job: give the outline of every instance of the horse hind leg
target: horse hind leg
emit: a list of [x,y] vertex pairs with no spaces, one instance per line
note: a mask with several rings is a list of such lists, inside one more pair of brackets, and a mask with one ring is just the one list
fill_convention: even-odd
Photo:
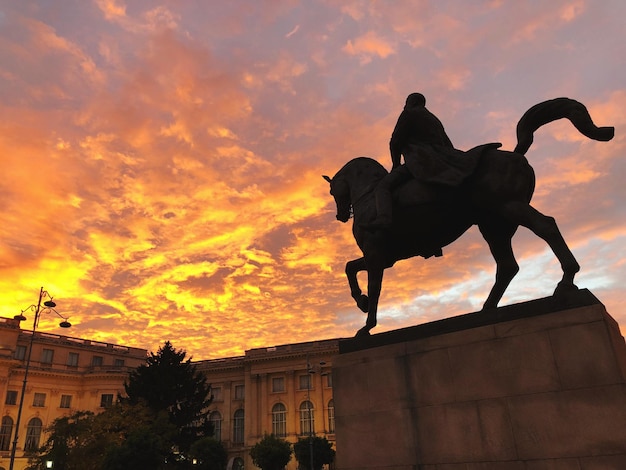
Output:
[[482,235],[488,244],[497,266],[496,271],[496,279],[487,299],[483,305],[483,309],[495,308],[512,280],[520,269],[514,255],[511,242],[517,226],[504,221],[501,223],[480,223],[478,226]]
[[548,243],[561,265],[563,276],[554,293],[556,295],[578,289],[573,282],[575,274],[580,270],[580,266],[562,236],[554,218],[545,215],[541,213],[528,204],[521,202],[514,202],[505,205],[505,215],[511,220],[529,229],[538,236]]

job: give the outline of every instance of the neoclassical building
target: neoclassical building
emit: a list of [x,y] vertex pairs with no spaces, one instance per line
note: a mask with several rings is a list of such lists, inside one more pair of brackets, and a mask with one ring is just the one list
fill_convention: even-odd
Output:
[[[22,412],[19,425],[14,470],[23,470],[27,464],[24,452],[39,447],[45,440],[45,429],[57,418],[82,410],[98,412],[113,404],[118,394],[122,394],[129,372],[145,362],[148,354],[147,350],[51,333],[21,329],[19,319],[0,318],[0,470],[8,470],[16,430],[19,410],[22,401]],[[243,356],[193,362],[198,370],[205,374],[212,386],[213,401],[210,408],[210,418],[214,424],[217,438],[223,442],[229,453],[228,470],[255,469],[249,456],[250,448],[268,432],[293,442],[312,434],[325,437],[334,443],[334,412],[331,369],[333,359],[338,352],[338,338],[247,350]],[[32,347],[24,396],[22,396],[29,349]],[[293,457],[287,470],[295,470],[297,465]]]
[[[20,403],[23,399],[15,458],[14,470],[22,470],[28,464],[23,452],[39,447],[45,440],[44,429],[56,419],[80,410],[101,411],[112,404],[119,393],[124,391],[123,385],[130,371],[144,363],[147,357],[147,350],[42,332],[21,329],[19,319],[0,318],[0,470],[8,469],[15,434]],[[29,349],[32,344],[32,348],[24,397],[22,393]]]
[[[323,436],[334,443],[335,439],[334,409],[331,368],[333,359],[338,353],[338,339],[332,339],[247,350],[243,356],[195,362],[197,368],[205,374],[212,386],[213,400],[209,416],[215,427],[216,435],[225,445],[229,453],[229,470],[256,469],[249,456],[250,448],[266,434],[272,433],[293,443],[299,438],[311,435]],[[296,470],[297,464],[293,456],[287,470]]]

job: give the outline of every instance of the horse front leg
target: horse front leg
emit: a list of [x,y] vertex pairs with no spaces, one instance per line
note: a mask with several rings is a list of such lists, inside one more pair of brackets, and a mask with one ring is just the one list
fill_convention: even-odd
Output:
[[492,288],[487,299],[483,305],[483,309],[496,308],[504,293],[512,280],[519,271],[519,267],[514,255],[511,244],[512,238],[517,229],[516,225],[500,220],[492,220],[477,224],[484,238],[488,244],[497,266],[495,283]]
[[381,291],[384,268],[380,267],[375,267],[369,266],[367,271],[368,273],[368,289],[369,307],[366,325],[358,331],[356,335],[357,337],[368,336],[371,329],[375,327],[377,323],[377,307]]
[[358,272],[366,270],[365,259],[362,257],[348,262],[347,261],[345,271],[348,281],[350,287],[351,295],[355,301],[360,310],[367,314],[369,307],[369,303],[368,296],[364,295],[363,294],[358,282],[357,276]]

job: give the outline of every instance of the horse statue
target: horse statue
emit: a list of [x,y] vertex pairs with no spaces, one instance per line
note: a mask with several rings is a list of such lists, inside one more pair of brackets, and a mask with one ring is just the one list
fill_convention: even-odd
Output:
[[[584,105],[570,98],[559,98],[534,105],[522,117],[517,126],[517,146],[514,152],[499,149],[500,144],[487,144],[476,148],[481,154],[475,172],[459,186],[454,188],[420,182],[414,178],[393,191],[393,223],[389,228],[373,231],[369,225],[377,216],[374,191],[378,183],[388,172],[381,164],[371,158],[361,157],[349,161],[333,177],[323,176],[330,184],[330,192],[336,203],[336,218],[344,223],[353,217],[353,235],[364,256],[347,262],[345,270],[352,296],[360,309],[367,314],[366,324],[358,331],[356,336],[366,336],[377,323],[377,311],[384,270],[393,266],[397,261],[417,256],[428,257],[441,255],[441,248],[454,242],[473,225],[477,225],[491,252],[497,266],[494,284],[483,306],[483,310],[497,307],[506,289],[519,270],[511,245],[513,236],[520,225],[529,229],[548,244],[561,264],[563,275],[554,292],[555,297],[578,289],[574,283],[574,276],[581,268],[564,240],[554,219],[541,213],[530,205],[535,186],[535,173],[524,155],[532,143],[533,132],[545,124],[565,117],[584,135],[594,140],[607,141],[614,137],[614,127],[596,127]],[[367,295],[363,294],[356,277],[359,271],[367,271]]]

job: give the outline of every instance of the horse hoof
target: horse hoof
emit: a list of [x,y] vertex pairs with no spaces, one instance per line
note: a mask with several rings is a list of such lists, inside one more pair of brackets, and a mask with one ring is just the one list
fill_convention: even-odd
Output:
[[358,307],[362,312],[367,313],[368,313],[369,309],[369,300],[367,296],[368,295],[361,295],[356,301]]
[[577,292],[579,289],[576,285],[570,282],[564,282],[562,281],[558,283],[553,295],[554,296],[560,296],[568,294],[573,292]]
[[360,338],[369,337],[370,335],[369,327],[365,326],[360,329],[357,332],[355,336],[355,338]]

